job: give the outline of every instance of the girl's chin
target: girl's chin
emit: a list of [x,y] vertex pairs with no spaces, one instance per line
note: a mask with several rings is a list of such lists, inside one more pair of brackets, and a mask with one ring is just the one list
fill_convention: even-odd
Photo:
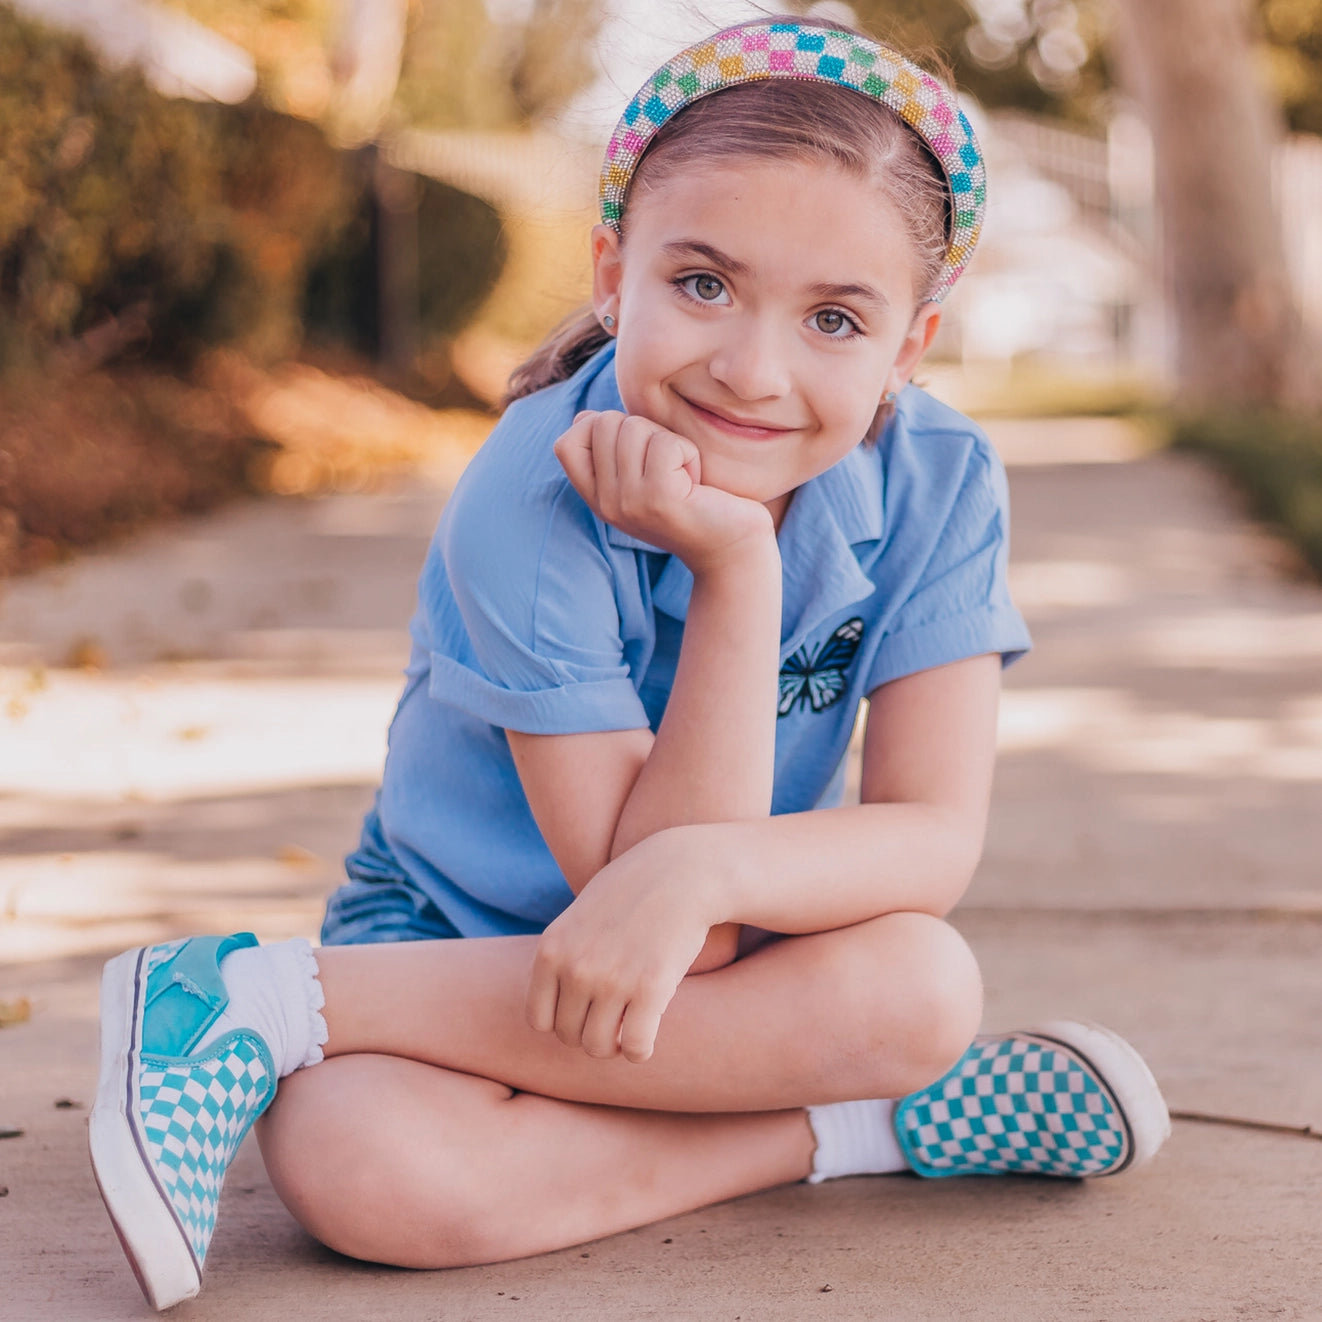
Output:
[[703,456],[702,465],[702,483],[736,496],[769,505],[787,494],[777,483],[767,481],[765,476],[751,473],[743,466]]

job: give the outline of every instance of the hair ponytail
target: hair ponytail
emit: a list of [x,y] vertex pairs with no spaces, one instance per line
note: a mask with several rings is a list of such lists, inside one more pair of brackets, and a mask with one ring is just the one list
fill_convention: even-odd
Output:
[[502,409],[517,400],[549,386],[568,379],[601,348],[611,339],[590,308],[572,314],[555,329],[535,352],[511,374],[506,395],[502,402]]

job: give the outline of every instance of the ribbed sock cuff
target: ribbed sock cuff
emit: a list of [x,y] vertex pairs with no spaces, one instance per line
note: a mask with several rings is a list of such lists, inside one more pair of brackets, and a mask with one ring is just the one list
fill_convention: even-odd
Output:
[[817,1183],[827,1179],[852,1175],[890,1173],[905,1170],[908,1166],[893,1127],[895,1101],[882,1099],[842,1102],[807,1108],[809,1122],[817,1142],[809,1183]]
[[288,941],[233,951],[220,962],[220,973],[230,999],[227,1006],[199,1047],[206,1045],[228,1032],[239,1028],[257,1033],[267,1043],[279,1078],[322,1060],[329,1031],[322,1011],[325,1001],[314,950],[305,938],[295,938]]

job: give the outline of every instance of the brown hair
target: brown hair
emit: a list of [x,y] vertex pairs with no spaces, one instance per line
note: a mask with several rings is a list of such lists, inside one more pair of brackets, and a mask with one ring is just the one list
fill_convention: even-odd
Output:
[[[921,304],[938,281],[947,248],[951,211],[949,189],[941,167],[920,136],[887,107],[853,90],[799,79],[768,79],[730,87],[689,104],[659,130],[635,169],[620,222],[622,241],[627,237],[628,202],[640,192],[656,188],[676,172],[709,162],[755,159],[831,161],[855,177],[876,180],[904,219],[915,261],[915,284]],[[610,338],[590,310],[574,314],[511,376],[506,403],[568,378]],[[894,408],[888,404],[881,407],[868,436],[876,437]],[[839,25],[813,22],[813,26],[835,28]]]

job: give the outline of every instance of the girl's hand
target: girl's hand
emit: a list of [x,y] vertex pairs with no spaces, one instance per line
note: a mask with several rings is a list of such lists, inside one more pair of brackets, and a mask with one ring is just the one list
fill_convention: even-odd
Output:
[[536,950],[526,1004],[529,1024],[538,1031],[554,1031],[561,1042],[602,1060],[619,1055],[638,1064],[651,1057],[661,1017],[678,987],[704,947],[713,924],[700,887],[693,885],[698,869],[676,870],[666,831],[645,839],[598,872],[567,909],[544,930]]
[[599,412],[582,412],[555,444],[555,451],[575,489],[598,516],[620,530],[678,556],[695,574],[721,563],[768,536],[774,540],[774,526],[768,510],[758,502],[701,483],[700,452],[691,441],[640,416],[613,411]]

